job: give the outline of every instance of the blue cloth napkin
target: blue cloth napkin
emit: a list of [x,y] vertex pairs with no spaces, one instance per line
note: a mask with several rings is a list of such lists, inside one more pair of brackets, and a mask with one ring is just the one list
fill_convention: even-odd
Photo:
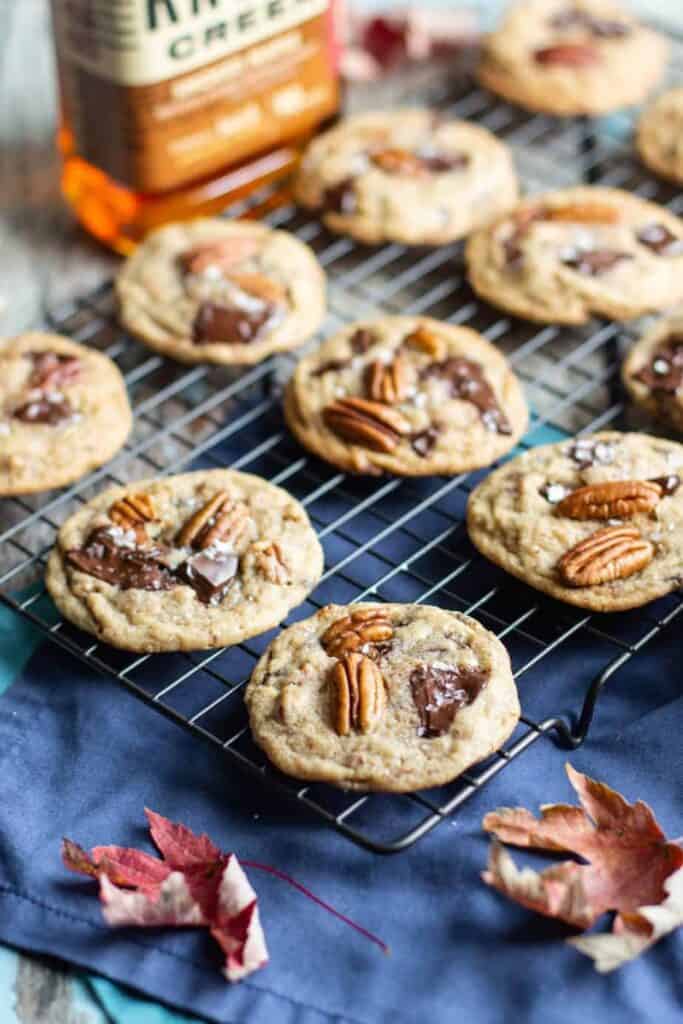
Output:
[[[595,974],[588,960],[562,942],[568,930],[505,901],[478,879],[486,860],[487,840],[479,828],[483,813],[497,806],[573,799],[563,769],[567,754],[547,739],[538,742],[457,815],[410,850],[391,858],[367,853],[275,797],[221,757],[55,647],[40,646],[0,701],[0,939],[23,949],[52,954],[175,1007],[216,1021],[291,1024],[476,1021],[480,1024],[516,1020],[536,1024],[640,1021],[667,1024],[680,1021],[683,1002],[683,934],[668,938],[640,960],[605,978]],[[65,834],[86,846],[113,842],[149,848],[142,807],[146,805],[208,834],[225,848],[287,871],[384,939],[393,951],[387,956],[280,882],[252,871],[271,955],[270,966],[237,986],[229,986],[219,974],[220,956],[202,933],[107,929],[102,920],[94,884],[65,872],[60,861],[60,839]],[[589,744],[570,758],[575,766],[613,784],[629,797],[649,800],[670,835],[681,833],[683,701],[680,694],[680,633],[675,625],[664,632],[654,656],[632,662],[613,678],[602,700]],[[542,661],[540,674],[528,673],[519,680],[524,696],[541,707],[548,692],[555,703],[566,682],[592,655],[578,638],[556,674]]]

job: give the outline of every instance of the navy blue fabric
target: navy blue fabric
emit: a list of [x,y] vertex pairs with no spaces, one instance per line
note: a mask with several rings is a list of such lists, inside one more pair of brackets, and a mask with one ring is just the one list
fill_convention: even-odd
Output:
[[[500,775],[478,798],[408,852],[390,858],[369,854],[275,798],[217,754],[48,643],[35,653],[18,681],[0,700],[0,939],[25,949],[50,953],[131,986],[155,998],[218,1021],[257,1024],[319,1024],[336,1020],[365,1024],[466,1021],[496,1022],[622,1024],[625,1019],[666,1024],[680,1020],[683,1003],[683,933],[666,940],[641,960],[608,977],[598,977],[587,960],[562,942],[568,930],[506,902],[478,880],[486,859],[487,840],[480,830],[481,815],[501,803],[532,806],[571,797],[563,770],[566,753],[544,738]],[[266,875],[252,871],[272,958],[268,968],[232,988],[220,978],[218,952],[201,933],[110,930],[103,923],[93,884],[68,874],[60,863],[60,838],[66,834],[86,846],[109,842],[147,846],[144,805],[209,833],[216,842],[245,858],[268,862],[298,877],[321,896],[380,935],[393,949],[388,957],[288,887]],[[683,832],[681,655],[680,632],[674,625],[661,636],[656,660],[647,656],[618,673],[606,689],[589,743],[570,758],[575,766],[614,784],[629,797],[649,800],[670,835]],[[545,662],[519,679],[524,699],[539,713],[576,702],[577,695],[567,681],[593,672],[598,640],[588,646],[580,632],[557,666]]]

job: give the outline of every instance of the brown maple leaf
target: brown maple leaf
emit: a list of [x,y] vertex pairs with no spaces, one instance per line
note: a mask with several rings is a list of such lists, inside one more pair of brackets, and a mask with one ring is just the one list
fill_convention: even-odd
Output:
[[[524,808],[502,808],[485,816],[482,827],[499,841],[492,844],[488,868],[482,875],[485,882],[526,907],[581,928],[590,928],[605,911],[617,911],[608,951],[602,954],[605,943],[593,941],[611,936],[593,936],[572,940],[576,947],[595,956],[598,969],[611,969],[642,950],[677,924],[670,925],[676,914],[683,918],[680,884],[671,877],[683,868],[683,848],[678,842],[667,840],[651,809],[641,801],[630,804],[613,789],[580,773],[567,764],[569,780],[579,797],[581,807],[559,804],[542,806],[540,819]],[[551,866],[540,873],[528,868],[519,870],[502,843],[551,851],[565,851],[581,857],[586,863],[570,860]],[[598,956],[612,965],[600,967]]]

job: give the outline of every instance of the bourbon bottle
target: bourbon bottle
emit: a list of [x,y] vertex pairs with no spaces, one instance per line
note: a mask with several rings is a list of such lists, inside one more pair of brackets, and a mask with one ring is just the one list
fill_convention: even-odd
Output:
[[290,173],[309,139],[336,111],[339,100],[332,0],[52,0],[61,96],[59,143],[63,158],[62,190],[80,221],[98,239],[120,252],[129,252],[149,230],[165,222],[216,211],[257,186]]

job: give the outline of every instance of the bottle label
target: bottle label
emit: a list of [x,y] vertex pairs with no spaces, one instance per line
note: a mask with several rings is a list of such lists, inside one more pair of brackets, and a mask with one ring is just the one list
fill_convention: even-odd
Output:
[[330,0],[52,0],[63,103],[78,154],[122,183],[141,192],[161,192],[181,186],[303,134],[335,110],[337,102],[337,81],[331,53]]

